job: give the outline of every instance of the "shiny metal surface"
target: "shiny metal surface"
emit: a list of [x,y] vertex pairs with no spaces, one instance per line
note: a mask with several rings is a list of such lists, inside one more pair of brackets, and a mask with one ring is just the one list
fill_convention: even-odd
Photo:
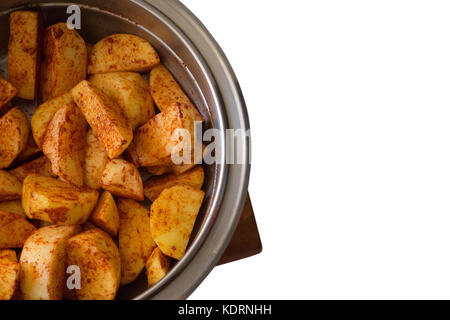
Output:
[[[79,31],[88,42],[94,43],[107,35],[118,32],[135,34],[149,40],[160,54],[162,61],[176,77],[202,114],[210,120],[208,126],[218,129],[222,132],[229,128],[249,129],[248,117],[243,97],[236,78],[223,52],[208,32],[193,14],[177,0],[158,0],[146,1],[136,0],[104,1],[94,0],[60,1],[2,0],[0,4],[0,69],[5,70],[8,35],[8,12],[29,6],[36,10],[41,10],[48,25],[67,19],[66,9],[68,4],[78,4],[82,9],[82,27]],[[228,165],[218,164],[207,167],[206,199],[201,211],[194,231],[195,235],[184,258],[174,266],[168,276],[151,289],[147,289],[144,273],[135,283],[120,289],[118,299],[183,299],[188,297],[208,274],[217,263],[231,238],[238,222],[246,197],[250,168],[249,161],[250,141],[244,137],[234,145],[241,148],[246,161],[241,165]],[[215,142],[221,156],[221,163],[225,163],[225,143],[224,136]],[[17,101],[21,107],[33,110],[34,106]]]

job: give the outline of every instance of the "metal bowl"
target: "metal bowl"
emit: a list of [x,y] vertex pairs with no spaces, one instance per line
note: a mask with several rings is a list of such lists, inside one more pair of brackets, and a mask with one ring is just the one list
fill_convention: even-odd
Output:
[[[215,140],[218,163],[206,167],[206,199],[199,215],[191,242],[184,258],[176,264],[167,276],[151,289],[147,288],[146,280],[143,274],[133,283],[119,289],[118,299],[185,299],[191,294],[209,273],[219,260],[231,238],[238,222],[246,198],[249,176],[250,140],[244,136],[237,137],[234,142],[234,150],[242,155],[241,164],[225,165],[225,129],[249,129],[248,116],[243,97],[234,73],[222,50],[198,19],[177,0],[117,0],[113,1],[95,0],[61,1],[2,0],[0,4],[0,65],[5,73],[9,29],[8,14],[12,11],[25,8],[42,11],[46,25],[68,20],[67,7],[71,4],[80,5],[82,27],[79,31],[87,42],[94,43],[105,36],[115,33],[131,33],[147,39],[158,51],[164,64],[174,75],[205,117],[209,120],[208,127],[219,129],[222,135]],[[37,105],[20,101],[14,102],[31,114]]]

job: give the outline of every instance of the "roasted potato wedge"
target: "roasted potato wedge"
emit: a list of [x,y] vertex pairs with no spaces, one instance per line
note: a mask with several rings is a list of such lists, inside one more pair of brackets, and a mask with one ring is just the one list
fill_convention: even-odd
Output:
[[144,193],[147,198],[152,201],[156,200],[163,190],[177,185],[188,185],[196,189],[201,189],[204,182],[204,169],[200,166],[180,175],[169,174],[164,176],[160,176],[152,177],[144,183]]
[[136,167],[133,164],[122,159],[115,159],[113,160],[109,160],[104,169],[101,179],[101,185],[103,189],[109,191],[113,194],[122,197],[133,199],[139,201],[144,201],[143,184],[142,179],[140,174]]
[[80,110],[75,106],[67,105],[57,111],[55,115],[49,124],[44,138],[43,151],[51,163],[52,172],[63,180],[79,187],[83,187],[83,163],[85,159],[86,139],[86,130],[87,124]]
[[90,126],[91,126],[97,139],[101,141],[107,152],[110,159],[114,159],[122,154],[130,144],[133,138],[133,132],[128,120],[119,105],[100,90],[87,81],[82,81],[71,91],[73,99],[81,110]]
[[117,102],[122,109],[130,124],[133,130],[147,122],[152,117],[155,115],[155,111],[152,97],[148,88],[148,84],[140,74],[129,72],[112,72],[114,73],[97,74],[90,77],[89,80],[91,83]]
[[23,99],[34,100],[37,95],[37,81],[39,73],[39,68],[41,56],[41,38],[42,22],[40,13],[29,11],[17,11],[10,14],[10,35],[8,47],[8,79],[18,91],[17,96]]
[[14,163],[15,164],[22,164],[30,160],[31,159],[35,159],[36,155],[38,155],[41,151],[41,150],[37,145],[32,134],[30,132],[29,137],[27,143],[24,150],[16,159]]
[[84,182],[89,188],[96,189],[101,189],[101,177],[103,173],[105,167],[109,159],[108,155],[103,145],[95,136],[93,130],[89,130],[87,134],[87,138],[85,166]]
[[127,199],[118,199],[118,205],[120,216],[119,239],[119,248],[122,266],[121,285],[125,285],[135,280],[143,270],[146,262],[152,251],[156,246],[151,234],[149,210],[139,204],[135,201]]
[[80,232],[81,226],[47,226],[36,231],[25,242],[20,258],[20,268],[21,266],[20,279],[21,291],[25,300],[61,300],[64,288],[66,284],[66,246],[68,239]]
[[22,185],[20,181],[13,175],[4,170],[0,170],[0,201],[4,201],[15,200],[20,199],[22,195]]
[[0,211],[0,249],[18,248],[22,247],[26,239],[34,232],[36,228],[24,218],[16,214],[7,212]]
[[39,158],[29,162],[21,166],[9,171],[9,173],[19,179],[22,183],[28,175],[33,174],[37,174],[49,177],[53,177],[54,175],[51,169],[51,163],[47,157],[43,156]]
[[[128,158],[139,167],[148,167],[166,165],[170,163],[172,154],[180,151],[178,146],[188,143],[189,148],[193,149],[194,143],[194,127],[195,115],[191,108],[182,105],[170,107],[165,110],[151,119],[144,125],[137,129],[135,133],[135,138],[127,151]],[[190,141],[185,141],[183,136],[178,135],[180,132],[189,134]]]
[[81,288],[75,292],[78,300],[112,300],[115,298],[120,282],[121,264],[119,251],[115,243],[108,234],[98,229],[92,229],[69,239],[67,243],[67,260],[69,265],[77,265],[80,269],[82,275],[81,280]]
[[28,121],[25,114],[17,107],[12,109],[2,117],[0,119],[0,168],[8,168],[25,148],[27,145],[30,129]]
[[70,225],[81,224],[85,222],[95,207],[100,193],[96,190],[85,188],[78,188],[70,184],[53,178],[33,174],[27,176],[23,184],[23,191],[22,204],[27,216],[31,219],[37,219],[49,222],[58,225]]
[[119,227],[119,213],[114,199],[111,193],[105,190],[100,197],[96,207],[92,213],[89,220],[94,224],[109,234],[113,237],[116,237]]
[[40,95],[43,102],[59,96],[69,91],[82,80],[86,79],[87,57],[87,51],[85,42],[76,30],[70,30],[65,23],[58,23],[47,28],[44,37],[44,61],[42,65],[40,79]]
[[204,197],[204,192],[185,185],[179,185],[164,190],[151,206],[151,231],[154,240],[163,253],[166,255],[179,260],[184,256],[194,225]]
[[18,92],[18,90],[9,82],[5,80],[0,76],[0,112],[6,106],[7,106],[10,101],[15,97]]
[[122,71],[143,72],[148,72],[154,66],[159,64],[160,60],[157,53],[148,41],[134,35],[126,34],[114,34],[99,41],[92,49],[88,66],[88,73],[92,74],[112,72]]
[[0,300],[9,300],[13,297],[17,287],[19,283],[19,278],[20,266],[18,262],[16,252],[12,250],[0,250]]
[[158,283],[161,279],[165,277],[170,270],[171,261],[170,258],[164,255],[159,248],[155,248],[146,263],[146,271],[148,283],[148,286],[151,287]]
[[40,105],[36,110],[32,117],[31,121],[31,125],[33,134],[35,141],[39,148],[42,148],[44,141],[46,131],[49,124],[58,110],[66,106],[77,106],[74,102],[70,93],[67,93],[60,96],[50,100]]
[[24,218],[27,218],[25,211],[23,209],[22,204],[20,200],[12,200],[14,201],[10,201],[0,202],[0,211],[11,213],[15,214]]
[[167,69],[167,68],[160,64],[152,69],[150,76],[150,91],[156,105],[160,111],[163,111],[170,107],[182,104],[188,106],[195,113],[196,121],[203,121],[203,119],[199,112],[172,75]]

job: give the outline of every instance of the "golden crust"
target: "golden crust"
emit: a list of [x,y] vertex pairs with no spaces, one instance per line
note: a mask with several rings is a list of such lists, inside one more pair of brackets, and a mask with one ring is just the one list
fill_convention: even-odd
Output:
[[148,41],[134,35],[126,34],[113,34],[101,40],[93,47],[89,58],[88,69],[88,73],[92,74],[112,72],[122,71],[143,72],[151,71],[149,70],[160,62],[159,56]]
[[84,115],[87,121],[93,130],[95,135],[99,141],[101,141],[111,160],[121,155],[124,150],[129,146],[133,138],[133,132],[128,120],[119,105],[113,100],[107,96],[97,88],[87,81],[81,81],[71,92],[74,100]]
[[67,105],[57,111],[49,124],[44,138],[43,151],[50,161],[52,172],[63,180],[79,187],[83,187],[83,163],[85,159],[86,139],[86,128],[87,124],[80,110],[75,105]]
[[0,168],[5,168],[9,167],[25,148],[26,148],[30,131],[30,127],[25,114],[17,107],[12,109],[1,118],[0,119]]
[[179,185],[164,190],[160,195],[153,203],[151,207],[151,230],[153,238],[162,252],[166,255],[179,260],[184,256],[188,242],[204,197],[204,192],[185,185]]
[[44,61],[42,65],[40,79],[40,93],[42,101],[46,101],[59,96],[69,91],[78,83],[86,78],[87,58],[87,51],[85,43],[83,39],[76,30],[69,30],[66,23],[58,23],[46,29],[44,37]]
[[10,14],[10,35],[8,47],[8,80],[18,91],[17,96],[24,99],[33,100],[37,97],[37,83],[41,53],[40,49],[42,40],[40,35],[42,27],[41,15],[37,12],[27,11],[17,11]]
[[122,270],[121,285],[125,285],[135,280],[143,270],[144,266],[152,251],[156,246],[151,234],[149,210],[139,204],[135,201],[127,199],[118,199],[118,205],[120,216],[119,239],[119,248],[122,265]]
[[101,184],[103,189],[109,191],[113,194],[121,197],[133,199],[139,201],[143,201],[144,197],[143,184],[141,176],[137,168],[133,164],[122,159],[116,159],[112,160],[109,160],[104,169],[101,179]]

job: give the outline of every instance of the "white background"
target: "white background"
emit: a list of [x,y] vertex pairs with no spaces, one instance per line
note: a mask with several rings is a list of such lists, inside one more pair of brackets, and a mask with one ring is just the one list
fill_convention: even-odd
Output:
[[289,299],[444,298],[450,298],[450,5],[447,1],[391,1],[205,0],[183,0],[185,4],[200,18],[223,48],[235,69],[247,101],[253,136],[253,163],[250,190],[264,246],[264,252],[259,256],[216,268],[192,296],[193,299]]

